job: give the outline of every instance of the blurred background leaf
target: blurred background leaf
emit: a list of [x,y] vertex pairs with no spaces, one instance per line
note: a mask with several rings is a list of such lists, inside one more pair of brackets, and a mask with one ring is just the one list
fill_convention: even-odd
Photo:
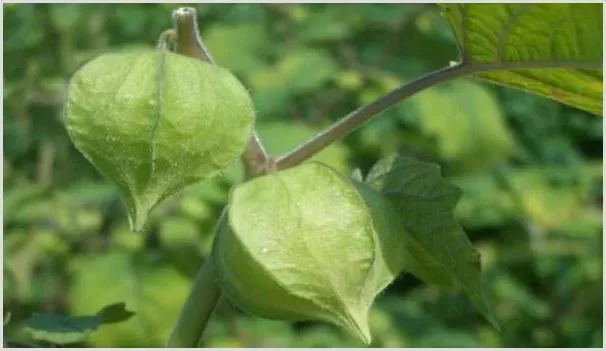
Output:
[[54,314],[35,314],[26,321],[26,329],[33,339],[59,345],[71,344],[86,341],[89,335],[105,324],[109,324],[121,322],[129,319],[135,313],[125,310],[125,303],[116,303],[102,308],[96,315],[78,316],[73,317]]
[[[515,90],[458,79],[435,87],[393,108],[316,156],[347,175],[359,167],[364,175],[378,159],[396,151],[422,160],[440,163],[444,173],[465,191],[456,214],[480,253],[502,333],[496,331],[478,315],[462,294],[443,291],[405,274],[381,295],[372,310],[370,321],[375,347],[602,347],[602,120],[585,112]],[[4,312],[12,313],[3,335],[16,342],[29,343],[23,324],[32,314],[87,315],[110,303],[123,302],[137,315],[125,322],[104,327],[76,346],[115,347],[162,347],[200,265],[210,252],[214,225],[226,201],[229,188],[242,177],[241,165],[235,164],[213,180],[194,185],[155,208],[146,234],[131,233],[116,190],[73,147],[61,122],[62,101],[69,78],[83,64],[101,53],[153,47],[160,33],[171,26],[170,13],[178,4],[5,4],[4,9],[4,159],[4,257]],[[315,135],[333,121],[411,79],[457,59],[456,40],[448,24],[433,4],[197,4],[201,35],[219,64],[233,70],[250,90],[258,112],[258,128],[271,154],[280,154]],[[220,304],[203,341],[210,347],[362,347],[358,340],[327,324],[307,322],[292,323],[266,320],[243,313],[225,301]]]

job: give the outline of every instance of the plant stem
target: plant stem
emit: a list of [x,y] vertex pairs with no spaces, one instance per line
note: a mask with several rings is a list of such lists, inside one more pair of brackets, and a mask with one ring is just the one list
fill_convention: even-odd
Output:
[[[214,60],[200,38],[198,32],[197,14],[195,8],[183,7],[173,11],[172,17],[177,34],[177,46],[176,51],[181,54],[208,62],[214,64]],[[247,180],[248,179],[260,174],[271,166],[271,162],[255,130],[253,130],[250,140],[241,158],[244,165]]]
[[175,9],[172,14],[173,24],[177,34],[177,52],[183,55],[190,57],[195,58],[214,64],[215,62],[200,38],[197,20],[197,13],[194,8],[186,7]]
[[465,73],[465,66],[458,66],[449,67],[423,76],[393,91],[373,102],[349,114],[310,140],[296,148],[292,151],[276,160],[276,169],[281,170],[295,166],[310,158],[328,146],[351,132],[370,120],[379,113],[395,105],[410,96],[438,83],[452,78],[460,76]]
[[156,50],[160,51],[164,51],[168,50],[173,46],[176,44],[176,30],[174,29],[168,29],[164,31],[163,31],[159,38],[156,46]]
[[[180,314],[167,343],[167,347],[183,347],[192,348],[200,345],[205,328],[221,296],[221,290],[214,278],[214,274],[211,258],[207,258],[200,270],[188,297],[181,310]],[[197,14],[194,8],[185,7],[176,9],[172,14],[173,23],[176,34],[176,52],[186,56],[202,60],[214,64],[214,60],[200,38],[198,32]],[[242,156],[242,161],[244,165],[247,179],[264,172],[272,163],[264,149],[255,131],[253,131],[251,138]],[[163,33],[162,39],[167,38],[173,34],[170,30]]]
[[[198,346],[201,341],[204,330],[221,296],[221,290],[214,278],[214,270],[212,266],[212,259],[208,257],[200,269],[186,302],[182,307],[180,314],[166,345],[167,347],[194,348]],[[197,13],[194,8],[185,7],[174,10],[172,14],[173,23],[176,34],[176,52],[186,56],[202,60],[214,64],[212,57],[200,39],[198,32]],[[265,165],[267,157],[263,148],[254,131],[253,135],[242,157],[242,161],[245,166],[247,176],[257,171],[258,163]],[[171,30],[163,32],[163,37],[168,36]]]
[[566,69],[601,69],[601,63],[591,62],[561,62],[539,61],[528,61],[524,62],[465,63],[461,63],[429,73],[398,88],[369,104],[354,111],[308,141],[286,154],[276,159],[274,165],[275,169],[281,170],[295,166],[314,156],[328,146],[356,129],[380,113],[399,103],[415,94],[441,82],[468,75],[493,71],[555,68]]
[[182,308],[177,322],[166,345],[167,347],[184,348],[193,348],[197,346],[200,340],[209,319],[221,295],[221,291],[215,280],[213,271],[212,260],[209,256],[205,261],[195,280],[194,285],[187,300]]
[[271,160],[264,148],[255,130],[253,132],[250,141],[241,157],[245,172],[246,179],[250,179],[261,174],[265,171],[273,167],[273,160]]

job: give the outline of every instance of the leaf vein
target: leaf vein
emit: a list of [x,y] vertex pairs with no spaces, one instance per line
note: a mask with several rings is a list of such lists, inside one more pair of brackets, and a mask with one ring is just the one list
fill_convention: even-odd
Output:
[[[519,19],[530,11],[531,7],[537,4],[525,4],[523,7],[510,17],[503,27],[499,36],[497,44],[497,54],[496,61],[500,62],[504,61],[505,56],[504,52],[506,48],[506,43],[508,38],[515,26],[520,23]],[[509,12],[509,7],[506,7],[508,10]]]

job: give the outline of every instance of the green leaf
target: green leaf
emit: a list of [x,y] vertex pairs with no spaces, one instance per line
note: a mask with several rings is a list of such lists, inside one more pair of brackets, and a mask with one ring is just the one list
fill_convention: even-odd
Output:
[[447,19],[460,45],[464,60],[478,68],[477,77],[484,80],[538,94],[601,116],[602,112],[602,75],[602,8],[601,4],[560,3],[562,4],[445,4],[441,5]]
[[[388,261],[380,244],[388,242],[380,239],[381,224],[387,222],[374,217],[367,204],[377,199],[366,201],[349,180],[321,163],[310,162],[287,170],[257,178],[236,187],[230,195],[228,219],[221,222],[217,233],[213,255],[218,279],[224,292],[240,307],[262,317],[273,319],[304,320],[323,320],[345,328],[369,344],[371,338],[368,327],[368,311],[375,297],[400,271],[397,261]],[[374,212],[382,213],[381,208],[375,208]]]
[[282,83],[293,93],[299,93],[308,92],[316,89],[338,72],[338,68],[329,54],[320,50],[309,50],[290,51],[278,64],[276,68],[276,74],[283,80]]
[[36,184],[27,184],[27,186],[18,187],[7,189],[3,199],[4,205],[4,220],[9,223],[18,218],[24,213],[28,212],[23,210],[29,206],[40,207],[40,202],[43,202],[45,199],[51,192],[48,186]]
[[[466,228],[478,228],[492,226],[501,226],[505,223],[518,220],[522,216],[536,227],[542,230],[552,232],[560,228],[564,228],[570,224],[575,228],[566,228],[566,233],[572,233],[583,229],[581,225],[585,218],[591,217],[593,213],[587,210],[587,201],[593,191],[591,184],[599,184],[602,178],[602,163],[593,164],[580,164],[573,167],[536,167],[503,169],[498,178],[491,174],[482,174],[452,179],[455,183],[463,189],[463,196],[457,207],[457,213],[460,220]],[[569,184],[554,184],[550,177],[554,175],[576,179]],[[505,184],[500,184],[499,177],[505,179]]]
[[343,13],[339,8],[327,7],[322,11],[309,13],[305,21],[299,24],[297,31],[298,36],[302,41],[309,42],[332,41],[344,40],[348,36],[349,36],[352,29],[352,22],[355,23],[355,21],[348,20],[344,20]]
[[101,319],[104,324],[109,324],[116,323],[124,321],[128,319],[134,315],[134,313],[129,311],[125,309],[125,303],[119,303],[111,305],[105,307],[97,314]]
[[7,311],[4,316],[3,325],[3,326],[7,326],[10,322],[11,318],[11,314],[10,311]]
[[437,139],[437,144],[440,155],[446,160],[467,171],[480,171],[488,169],[505,161],[512,151],[513,143],[512,137],[505,123],[502,111],[497,100],[489,90],[482,86],[471,81],[459,79],[426,90],[413,97],[401,106],[407,110],[402,114],[415,118],[425,133]]
[[324,51],[312,49],[289,51],[275,65],[255,72],[250,78],[256,108],[260,110],[260,115],[273,114],[283,111],[291,98],[298,94],[309,93],[317,90],[338,73],[338,67],[330,55]]
[[67,344],[85,341],[91,333],[95,331],[104,324],[118,323],[129,319],[135,314],[125,309],[125,303],[117,303],[103,308],[97,314],[89,316],[82,316],[72,317],[53,314],[35,314],[26,321],[26,329],[34,339],[55,344]]
[[461,195],[460,189],[440,177],[439,165],[417,161],[407,157],[393,155],[378,162],[369,172],[366,181],[370,186],[384,195],[395,208],[405,231],[407,267],[411,272],[426,281],[447,287],[453,285],[463,289],[477,309],[496,327],[499,327],[482,286],[480,257],[457,222],[454,216],[455,207]]
[[203,32],[204,42],[213,56],[218,65],[245,76],[249,76],[257,71],[265,68],[264,58],[267,54],[268,44],[270,41],[267,37],[263,25],[259,24],[246,24],[230,25],[214,24]]
[[98,170],[117,185],[128,210],[132,230],[141,230],[147,219],[148,213],[157,203],[187,186],[215,175],[238,159],[250,137],[254,121],[254,112],[248,92],[229,71],[204,62],[168,52],[150,52],[134,54],[108,54],[91,61],[76,73],[71,80],[65,112],[67,129],[73,143]]
[[[178,315],[179,309],[185,300],[191,284],[173,267],[145,262],[139,266],[128,253],[114,251],[113,253],[81,255],[73,258],[70,263],[70,275],[72,283],[69,292],[70,296],[69,303],[70,313],[76,315],[97,309],[113,301],[123,301],[136,312],[135,316],[124,323],[118,324],[108,324],[89,337],[89,342],[96,347],[149,347],[161,345],[165,342]],[[117,317],[114,309],[105,309],[103,316],[110,322]]]
[[406,264],[406,257],[401,254],[405,249],[406,242],[401,239],[401,234],[404,230],[397,219],[398,215],[387,199],[371,187],[361,181],[352,179],[351,182],[364,201],[373,219],[373,226],[375,230],[375,243],[377,244],[374,263],[377,267],[376,272],[383,272],[375,278],[376,292],[378,293],[391,283],[402,271]]
[[350,177],[351,179],[356,181],[363,182],[363,176],[362,172],[360,168],[355,168],[350,175]]

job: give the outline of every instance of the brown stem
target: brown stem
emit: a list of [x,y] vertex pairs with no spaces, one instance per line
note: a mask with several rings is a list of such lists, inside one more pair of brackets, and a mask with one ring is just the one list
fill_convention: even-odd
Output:
[[177,52],[184,55],[206,61],[214,64],[214,60],[203,43],[199,36],[199,32],[197,20],[197,13],[194,8],[186,7],[182,7],[173,11],[172,16],[174,27],[177,32]]

